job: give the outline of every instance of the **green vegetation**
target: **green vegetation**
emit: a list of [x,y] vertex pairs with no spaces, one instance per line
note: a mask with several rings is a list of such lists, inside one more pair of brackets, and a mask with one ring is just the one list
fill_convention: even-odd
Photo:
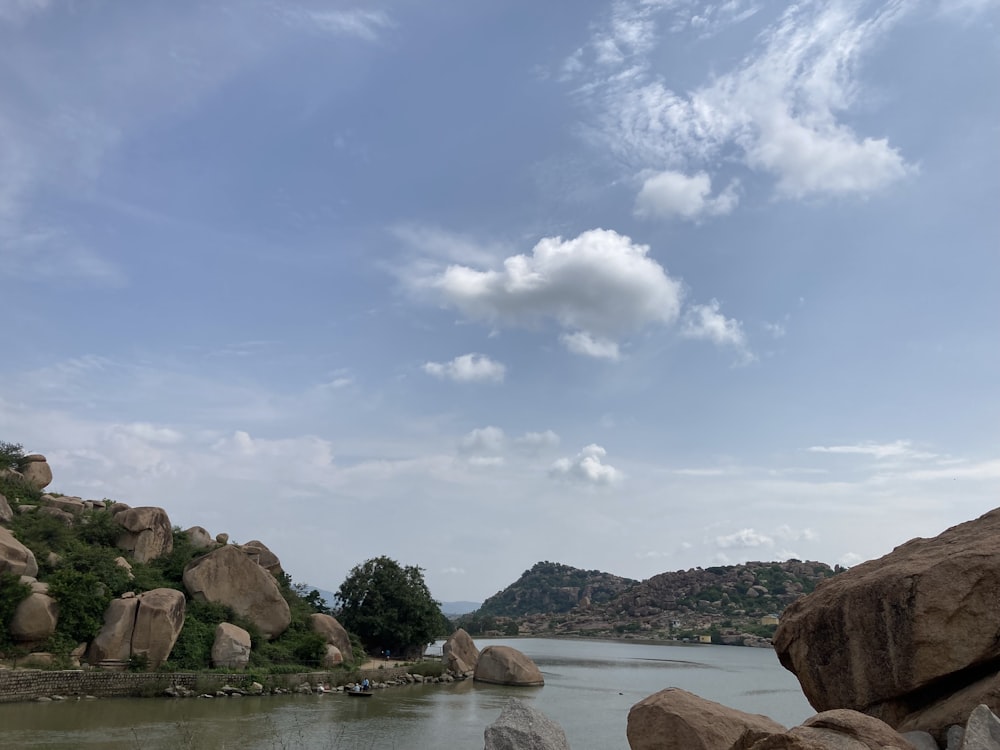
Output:
[[387,650],[406,659],[418,654],[439,635],[444,635],[451,631],[451,625],[441,612],[439,603],[432,598],[423,578],[422,569],[415,566],[401,567],[399,563],[385,556],[368,560],[353,568],[335,595],[339,606],[338,619],[346,629],[358,635],[368,653],[381,654]]
[[14,504],[21,502],[37,502],[41,494],[39,489],[16,474],[8,473],[23,470],[25,454],[21,444],[0,441],[0,494],[6,497],[8,501]]
[[3,570],[0,574],[0,650],[10,646],[9,632],[8,630],[11,619],[18,604],[31,593],[30,587],[20,582],[20,577]]

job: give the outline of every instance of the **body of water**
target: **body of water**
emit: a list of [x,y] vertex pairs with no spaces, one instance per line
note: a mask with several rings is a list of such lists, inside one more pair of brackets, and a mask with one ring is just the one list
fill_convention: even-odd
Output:
[[814,713],[802,695],[794,677],[780,666],[772,650],[708,645],[650,645],[622,642],[540,639],[476,639],[479,648],[494,644],[513,646],[534,659],[547,681],[541,688],[512,688],[464,681],[446,685],[393,687],[366,699],[351,699],[341,694],[203,699],[117,699],[0,705],[0,748],[47,750],[213,750],[224,748],[247,750],[383,750],[419,748],[483,748],[485,727],[496,720],[508,698],[519,697],[563,726],[573,750],[627,750],[626,725],[629,708],[650,694],[668,687],[679,687],[703,697],[748,712],[765,714],[790,727]]

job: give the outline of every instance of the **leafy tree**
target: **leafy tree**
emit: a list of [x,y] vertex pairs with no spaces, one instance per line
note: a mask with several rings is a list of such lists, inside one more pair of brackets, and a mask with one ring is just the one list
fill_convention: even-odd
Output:
[[22,444],[0,441],[0,469],[21,470],[25,455]]
[[335,595],[340,607],[338,618],[345,628],[359,636],[367,651],[377,653],[388,650],[405,658],[417,655],[437,636],[447,633],[450,629],[437,601],[432,598],[424,580],[422,568],[402,565],[384,555],[367,561],[353,568]]

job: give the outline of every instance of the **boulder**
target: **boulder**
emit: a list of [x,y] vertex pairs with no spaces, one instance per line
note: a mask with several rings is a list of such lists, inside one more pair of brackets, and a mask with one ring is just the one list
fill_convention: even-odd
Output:
[[117,567],[122,568],[126,572],[128,580],[133,580],[134,576],[131,564],[123,557],[120,556],[115,558],[114,563]]
[[185,598],[183,592],[167,588],[158,588],[143,593],[138,596],[138,607],[131,639],[131,656],[146,656],[148,669],[154,670],[167,660],[183,626],[185,615]]
[[843,709],[820,713],[807,720],[801,725],[785,732],[764,736],[749,744],[737,743],[741,750],[819,750],[914,750],[914,746],[904,737],[880,720],[853,710]]
[[85,510],[85,506],[84,501],[77,497],[43,495],[40,502],[43,507],[57,508],[58,509],[77,516]]
[[1000,509],[996,509],[975,520],[950,528],[935,538],[910,540],[880,559],[861,564],[820,584],[815,591],[791,604],[783,614],[773,642],[781,663],[796,675],[807,699],[816,709],[851,708],[871,714],[895,726],[909,714],[946,697],[977,679],[1000,658],[1000,640],[995,635],[1000,606],[996,593],[1000,587]]
[[485,729],[485,743],[484,750],[569,750],[569,744],[564,731],[560,725],[539,711],[525,704],[516,698],[512,698],[504,706],[498,719]]
[[2,494],[0,494],[0,524],[10,524],[13,519],[13,512],[6,497]]
[[136,562],[147,562],[170,554],[173,549],[173,540],[172,527],[167,513],[160,507],[135,507],[115,513],[114,520],[125,529],[117,541],[117,547],[128,552]]
[[232,608],[235,612],[251,621],[267,639],[272,639],[284,632],[291,622],[290,610],[281,593],[275,578],[254,562],[243,552],[234,546],[223,546],[187,564],[183,574],[183,583],[189,594],[196,600],[223,604]]
[[207,550],[215,547],[216,543],[207,530],[200,526],[194,526],[187,529],[183,532],[187,537],[193,548],[197,550]]
[[75,522],[75,516],[71,513],[56,507],[40,506],[37,510],[38,513],[51,516],[57,519],[67,526],[73,526]]
[[644,699],[630,709],[627,721],[627,737],[631,750],[729,750],[747,730],[766,736],[785,733],[784,727],[766,716],[746,713],[700,697],[678,688],[667,688]]
[[88,650],[88,661],[95,665],[105,660],[126,661],[131,657],[131,642],[139,601],[135,595],[131,593],[120,598],[112,600],[105,611],[103,627],[92,641]]
[[474,674],[474,680],[487,683],[517,686],[544,686],[543,676],[533,661],[519,650],[506,646],[488,646],[480,654]]
[[903,733],[915,731],[926,731],[933,735],[940,744],[945,744],[948,727],[964,724],[977,706],[984,704],[995,709],[1000,705],[1000,674],[991,674],[934,703],[921,708],[906,716],[897,726],[897,730]]
[[328,614],[314,613],[309,616],[310,629],[323,636],[327,644],[334,646],[340,651],[342,660],[353,661],[353,653],[349,635],[337,619]]
[[960,746],[960,750],[1000,750],[1000,721],[986,705],[980,705],[975,708],[970,715],[965,727]]
[[249,633],[244,629],[230,623],[223,622],[218,625],[215,632],[215,637],[211,652],[212,666],[219,668],[242,669],[246,667],[249,661],[251,650],[251,638]]
[[218,544],[225,545],[228,543],[229,535],[226,533],[221,533],[216,535],[215,539]]
[[33,553],[16,539],[10,531],[0,526],[0,572],[7,572],[17,575],[37,576],[38,566]]
[[25,481],[31,484],[38,489],[43,489],[49,485],[53,478],[52,471],[46,460],[45,456],[38,454],[32,454],[22,458],[20,472]]
[[274,576],[280,575],[283,571],[279,559],[264,543],[257,540],[253,540],[241,546],[242,548],[255,562]]
[[41,643],[50,637],[55,631],[58,620],[58,605],[55,599],[45,593],[33,592],[18,604],[8,626],[8,632],[13,640],[20,643]]
[[442,660],[446,669],[462,674],[475,670],[480,653],[473,640],[464,629],[458,628],[446,641],[442,647]]
[[327,644],[323,656],[321,657],[320,666],[324,668],[331,668],[340,665],[345,661],[342,653],[339,648],[331,644]]

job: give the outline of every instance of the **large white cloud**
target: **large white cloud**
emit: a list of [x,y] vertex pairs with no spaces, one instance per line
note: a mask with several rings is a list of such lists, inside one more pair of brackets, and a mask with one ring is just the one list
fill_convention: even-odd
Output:
[[570,478],[587,484],[598,485],[609,485],[622,480],[622,473],[614,467],[604,462],[606,451],[603,447],[595,444],[586,445],[574,458],[563,457],[552,464],[550,472],[553,476]]
[[649,248],[611,230],[594,229],[568,240],[560,237],[545,238],[538,242],[529,255],[521,254],[505,258],[501,268],[481,270],[464,265],[452,265],[439,272],[418,280],[418,286],[435,291],[443,301],[470,318],[484,320],[497,325],[533,326],[554,322],[567,335],[563,342],[573,351],[591,356],[610,357],[618,356],[614,344],[618,339],[652,324],[671,324],[679,317],[683,293],[681,282],[670,277],[662,266],[649,256]]
[[430,362],[424,363],[422,370],[436,377],[465,383],[472,382],[479,382],[500,383],[505,379],[506,367],[502,363],[494,361],[485,355],[473,353],[458,356],[447,363]]

